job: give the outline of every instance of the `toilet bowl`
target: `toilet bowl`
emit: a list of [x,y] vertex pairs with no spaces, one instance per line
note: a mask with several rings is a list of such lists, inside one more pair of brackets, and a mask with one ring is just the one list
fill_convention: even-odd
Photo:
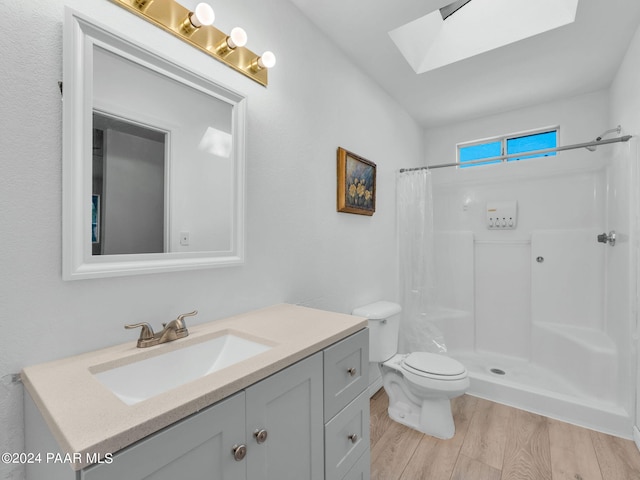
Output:
[[391,419],[423,433],[439,438],[446,439],[453,437],[455,429],[451,408],[450,400],[465,393],[469,386],[469,380],[466,368],[458,361],[442,354],[425,352],[415,352],[407,354],[397,354],[400,306],[391,302],[381,301],[354,309],[352,314],[367,318],[370,331],[370,361],[381,365],[383,386],[389,398],[388,412]]

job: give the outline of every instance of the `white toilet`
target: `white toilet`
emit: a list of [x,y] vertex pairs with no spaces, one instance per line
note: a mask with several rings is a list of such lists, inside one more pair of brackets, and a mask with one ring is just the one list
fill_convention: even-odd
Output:
[[416,352],[408,354],[398,354],[399,321],[401,309],[400,305],[384,300],[354,309],[352,314],[367,318],[370,331],[370,362],[381,363],[383,386],[389,398],[389,406],[388,411],[390,418],[404,425],[429,435],[444,439],[452,438],[455,432],[455,427],[451,410],[450,399],[464,394],[470,385],[466,368],[458,361],[445,355],[425,352]]

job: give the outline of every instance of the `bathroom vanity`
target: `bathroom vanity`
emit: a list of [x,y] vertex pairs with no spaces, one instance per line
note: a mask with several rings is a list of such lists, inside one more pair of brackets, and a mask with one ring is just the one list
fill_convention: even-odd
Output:
[[[26,452],[34,461],[26,465],[28,480],[164,479],[199,479],[352,480],[369,478],[368,328],[363,318],[289,305],[280,305],[189,328],[190,336],[170,343],[142,349],[135,347],[135,342],[23,369],[22,376],[25,387]],[[125,383],[103,384],[100,375],[110,371],[117,380],[121,371],[129,379],[137,368],[151,368],[166,355],[184,359],[216,340],[232,337],[264,346],[261,352],[240,360],[217,359],[227,364],[176,387],[169,384],[149,395],[147,387]],[[174,365],[190,374],[188,363]],[[246,348],[234,343],[233,353]]]

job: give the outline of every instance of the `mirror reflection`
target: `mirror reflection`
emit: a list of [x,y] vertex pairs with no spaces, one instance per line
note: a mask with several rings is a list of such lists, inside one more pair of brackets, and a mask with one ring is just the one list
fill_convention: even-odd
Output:
[[92,255],[111,255],[198,251],[231,251],[233,212],[233,169],[232,105],[209,94],[95,45],[93,60],[93,139],[91,245]]

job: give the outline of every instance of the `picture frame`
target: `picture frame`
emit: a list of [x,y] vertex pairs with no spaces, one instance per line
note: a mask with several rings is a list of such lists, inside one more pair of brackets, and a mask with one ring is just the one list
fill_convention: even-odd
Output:
[[337,211],[340,212],[371,216],[375,213],[376,195],[376,164],[339,146],[337,153]]

